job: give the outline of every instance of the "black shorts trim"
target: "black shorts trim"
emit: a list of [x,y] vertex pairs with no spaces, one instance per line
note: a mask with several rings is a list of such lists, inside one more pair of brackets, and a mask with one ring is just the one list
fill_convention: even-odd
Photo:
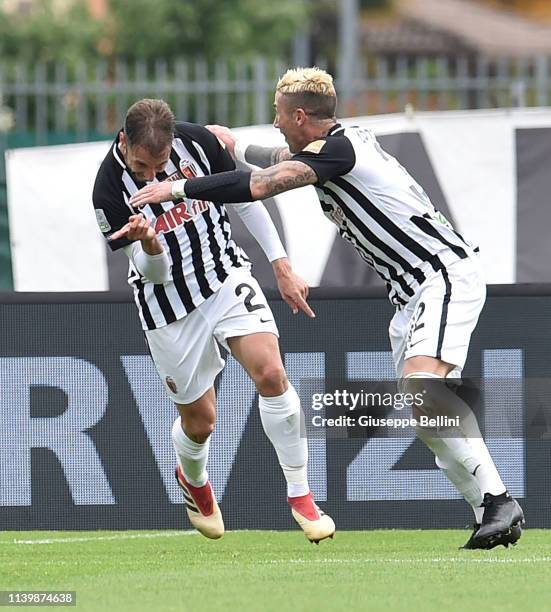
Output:
[[440,322],[438,341],[436,354],[436,358],[440,360],[442,359],[442,349],[448,314],[448,309],[451,297],[452,287],[449,277],[445,268],[441,268],[441,272],[445,285],[445,293],[442,306],[442,312]]

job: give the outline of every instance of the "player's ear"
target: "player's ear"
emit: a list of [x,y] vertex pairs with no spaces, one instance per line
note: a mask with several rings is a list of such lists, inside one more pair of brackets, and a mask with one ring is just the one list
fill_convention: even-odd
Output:
[[296,122],[299,126],[303,125],[306,121],[307,119],[307,115],[303,108],[298,108],[296,109],[295,110],[295,118]]
[[120,131],[119,140],[119,144],[123,155],[126,156],[127,150],[127,139],[125,134],[123,130]]

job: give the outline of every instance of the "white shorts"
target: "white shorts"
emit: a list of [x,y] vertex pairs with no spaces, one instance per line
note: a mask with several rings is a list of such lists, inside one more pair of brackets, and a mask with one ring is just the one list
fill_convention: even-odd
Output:
[[478,257],[472,257],[452,263],[445,271],[440,271],[427,278],[418,291],[403,309],[397,310],[390,323],[389,332],[394,361],[398,378],[403,376],[405,360],[411,357],[423,355],[437,358],[455,366],[450,376],[460,376],[467,357],[471,334],[475,328],[486,298],[486,288],[484,278]]
[[259,285],[246,268],[234,268],[219,290],[188,315],[162,328],[145,331],[147,340],[154,363],[168,394],[173,401],[180,404],[188,404],[198,399],[212,386],[217,375],[223,368],[225,363],[220,354],[218,343],[228,350],[227,338],[249,335],[260,332],[269,332],[279,337],[278,330],[271,310]]

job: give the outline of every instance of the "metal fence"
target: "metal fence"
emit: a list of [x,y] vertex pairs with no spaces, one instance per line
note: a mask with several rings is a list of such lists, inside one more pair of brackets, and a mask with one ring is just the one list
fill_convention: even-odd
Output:
[[369,59],[363,67],[363,76],[355,85],[356,94],[351,110],[361,114],[402,112],[407,104],[418,110],[456,110],[534,106],[547,106],[551,101],[551,57],[541,56],[530,58],[505,58],[492,59],[482,56],[450,56],[431,58],[415,56],[411,57],[398,56],[393,58],[377,57]]
[[[36,63],[0,63],[0,110],[4,107],[12,118],[13,125],[8,133],[1,131],[7,116],[3,111],[0,126],[0,288],[8,290],[12,286],[3,151],[7,147],[79,142],[111,137],[121,124],[126,110],[133,101],[142,97],[162,97],[170,103],[178,118],[200,123],[218,123],[231,126],[269,123],[273,118],[274,85],[288,65],[282,61],[257,58],[247,60],[225,59],[212,63],[201,60],[158,61],[152,64],[143,61],[58,64]],[[337,90],[349,94],[340,98],[339,115],[344,116],[400,112],[408,105],[417,110],[433,110],[541,106],[551,105],[551,57],[489,59],[473,55],[437,57],[402,56],[368,56],[350,72],[355,75],[353,82],[344,83],[336,79]],[[317,60],[316,65],[327,67],[325,60]]]
[[153,64],[140,61],[129,63],[115,63],[99,62],[92,65],[78,62],[71,66],[61,64],[49,65],[44,63],[0,65],[0,91],[3,95],[4,105],[12,109],[17,133],[34,131],[37,144],[46,143],[49,133],[61,134],[73,131],[79,139],[85,139],[90,134],[110,134],[120,126],[128,106],[137,99],[144,97],[162,97],[171,104],[177,117],[202,124],[215,121],[231,125],[257,124],[271,121],[274,82],[284,70],[284,64],[259,58],[251,61],[223,60],[210,64],[203,60],[170,62],[159,60]]
[[[156,61],[153,65],[142,61],[127,63],[65,64],[25,63],[0,64],[0,92],[4,105],[13,111],[16,132],[33,134],[34,144],[46,144],[49,134],[74,134],[76,140],[86,140],[92,134],[111,134],[121,124],[126,108],[139,97],[163,97],[173,106],[177,117],[200,123],[215,122],[232,126],[271,122],[274,84],[286,68],[283,62],[258,58],[250,61],[222,60],[209,64],[203,60]],[[401,112],[408,103],[418,110],[437,110],[548,105],[551,98],[551,58],[543,56],[534,58],[491,60],[480,56],[420,57],[416,56],[376,57],[366,58],[357,68],[351,96],[341,102],[340,115]],[[336,79],[337,90],[343,84]]]

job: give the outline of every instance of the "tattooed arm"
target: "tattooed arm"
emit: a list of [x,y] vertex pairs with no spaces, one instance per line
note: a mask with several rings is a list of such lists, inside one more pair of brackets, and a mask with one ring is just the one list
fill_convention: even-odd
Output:
[[318,177],[315,171],[307,164],[299,161],[288,160],[265,169],[253,171],[232,171],[177,181],[172,182],[164,181],[148,185],[133,194],[129,201],[132,206],[138,208],[148,203],[157,203],[184,198],[227,203],[237,203],[265,199],[284,192],[308,185],[312,185],[318,182]]
[[312,185],[316,183],[318,179],[316,174],[312,168],[306,164],[296,161],[284,161],[268,168],[262,170],[252,171],[250,181],[250,188],[253,199],[265,199],[287,191],[308,185]]

